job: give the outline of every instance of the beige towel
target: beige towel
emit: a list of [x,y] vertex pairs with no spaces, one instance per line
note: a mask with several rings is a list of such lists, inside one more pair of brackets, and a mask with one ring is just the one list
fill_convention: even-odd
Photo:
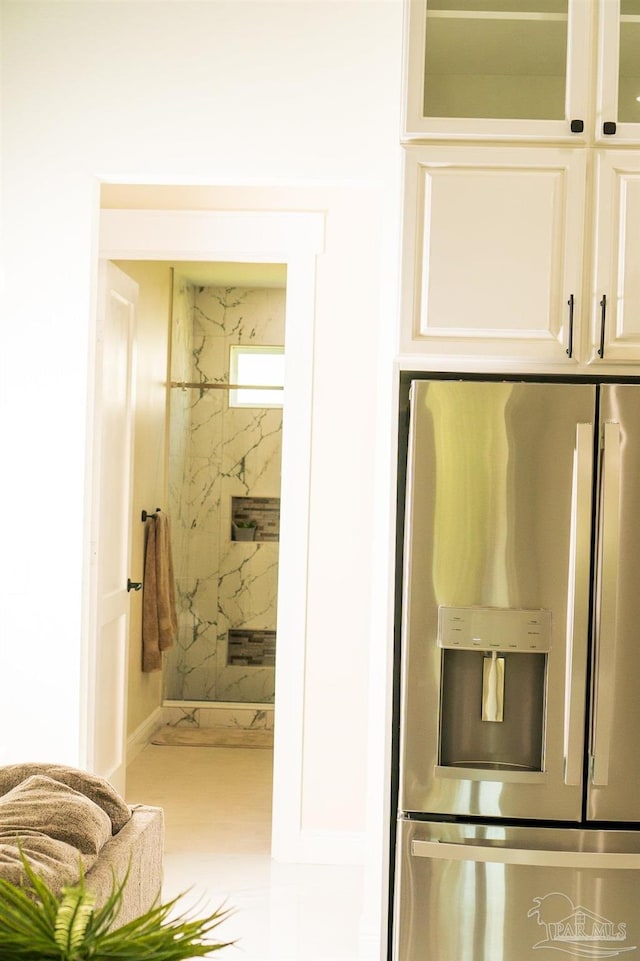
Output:
[[161,652],[172,646],[177,628],[175,592],[169,521],[168,517],[162,513],[157,513],[145,520],[145,556],[143,586],[142,642],[143,658],[143,671],[148,672],[160,670],[162,666]]

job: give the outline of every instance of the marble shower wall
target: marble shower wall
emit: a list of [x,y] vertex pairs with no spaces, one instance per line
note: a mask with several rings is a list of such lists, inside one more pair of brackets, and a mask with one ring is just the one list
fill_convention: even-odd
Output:
[[[178,639],[165,661],[165,695],[166,699],[271,703],[274,699],[275,668],[227,665],[227,637],[229,629],[275,630],[279,543],[231,541],[231,500],[237,496],[280,497],[282,409],[229,408],[226,389],[171,389],[169,480],[169,506],[171,513],[178,610]],[[234,344],[281,346],[284,342],[285,293],[284,289],[195,288],[176,274],[174,286],[172,359],[173,382],[229,383],[229,347]]]

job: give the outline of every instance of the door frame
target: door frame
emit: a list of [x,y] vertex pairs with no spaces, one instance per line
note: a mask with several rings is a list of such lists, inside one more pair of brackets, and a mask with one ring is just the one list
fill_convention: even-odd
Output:
[[271,855],[277,860],[293,862],[309,860],[302,824],[302,776],[304,741],[304,685],[308,574],[309,509],[311,464],[311,431],[316,259],[324,250],[325,216],[323,212],[196,210],[155,210],[101,209],[99,233],[99,259],[114,260],[284,263],[287,267],[285,329],[286,370],[282,453],[278,607],[278,652],[275,677],[276,711],[274,746],[272,838]]

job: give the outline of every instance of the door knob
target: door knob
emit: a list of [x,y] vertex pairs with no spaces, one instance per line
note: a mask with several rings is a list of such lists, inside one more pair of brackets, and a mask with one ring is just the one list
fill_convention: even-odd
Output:
[[127,592],[134,591],[140,591],[144,583],[140,582],[135,582],[128,578],[127,583]]

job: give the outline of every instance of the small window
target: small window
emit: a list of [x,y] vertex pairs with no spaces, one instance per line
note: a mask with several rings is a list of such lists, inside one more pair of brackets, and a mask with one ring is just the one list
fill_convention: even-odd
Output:
[[255,346],[233,345],[230,349],[230,383],[238,386],[231,389],[229,393],[229,407],[251,407],[274,408],[283,407],[284,369],[284,348],[280,346]]

